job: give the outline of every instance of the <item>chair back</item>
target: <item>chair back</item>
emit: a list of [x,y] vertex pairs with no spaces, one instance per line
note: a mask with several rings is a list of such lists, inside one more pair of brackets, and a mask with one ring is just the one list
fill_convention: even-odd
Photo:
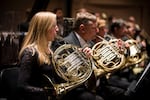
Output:
[[17,67],[11,67],[13,68],[8,68],[1,70],[0,75],[1,89],[0,89],[2,97],[4,97],[8,99],[14,100],[16,98],[17,94],[17,82],[18,78],[19,68]]

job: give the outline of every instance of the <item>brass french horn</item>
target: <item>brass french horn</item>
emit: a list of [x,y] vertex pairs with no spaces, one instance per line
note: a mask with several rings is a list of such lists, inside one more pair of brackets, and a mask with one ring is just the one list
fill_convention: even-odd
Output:
[[121,68],[125,63],[126,60],[124,54],[120,52],[120,51],[115,43],[117,43],[115,42],[119,40],[117,39],[113,40],[115,39],[113,39],[109,41],[107,41],[101,37],[99,36],[97,36],[103,40],[103,41],[96,43],[92,48],[92,56],[95,66],[96,64],[97,69],[95,70],[96,76],[100,76],[107,73],[110,73]]
[[146,58],[146,54],[145,51],[141,51],[141,49],[138,44],[136,40],[132,39],[128,39],[130,40],[126,40],[125,43],[129,45],[128,50],[127,62],[126,66],[128,66],[140,63],[141,62]]
[[[55,91],[56,96],[57,95],[61,95],[77,87],[82,84],[91,76],[92,72],[92,64],[90,58],[87,58],[85,54],[78,49],[79,48],[75,46],[70,44],[64,44],[56,49],[53,55],[52,59],[56,73],[63,79],[66,81],[66,82],[58,84],[54,84],[51,80],[47,75],[44,75],[49,81],[53,86]],[[48,88],[47,86],[46,88]]]

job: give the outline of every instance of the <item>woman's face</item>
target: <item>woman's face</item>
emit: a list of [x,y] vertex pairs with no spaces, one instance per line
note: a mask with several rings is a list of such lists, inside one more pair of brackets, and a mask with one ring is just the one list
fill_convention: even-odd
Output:
[[59,30],[57,25],[56,24],[52,26],[51,29],[48,30],[48,32],[47,37],[48,41],[54,41],[55,37],[56,37],[57,33]]

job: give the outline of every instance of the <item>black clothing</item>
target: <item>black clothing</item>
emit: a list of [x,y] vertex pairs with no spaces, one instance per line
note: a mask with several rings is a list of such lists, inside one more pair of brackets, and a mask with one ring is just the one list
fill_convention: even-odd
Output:
[[[104,100],[129,100],[129,97],[125,95],[126,89],[121,87],[123,86],[121,85],[127,84],[125,83],[127,82],[125,81],[120,81],[120,84],[118,81],[120,80],[117,79],[108,79],[104,76],[102,77],[101,77],[100,81],[100,85],[97,89],[97,94],[98,94],[104,98]],[[123,82],[124,82],[125,82],[124,84]]]
[[[44,79],[43,74],[45,74],[49,76],[52,81],[57,83],[58,82],[61,80],[57,75],[54,70],[54,66],[53,68],[52,64],[50,65],[45,64],[41,65],[38,64],[38,54],[35,50],[35,54],[33,51],[34,47],[33,48],[29,48],[25,49],[22,55],[21,59],[22,59],[20,63],[20,67],[18,83],[19,93],[21,93],[21,97],[25,98],[22,100],[47,100],[47,96],[45,95],[47,95],[44,89],[42,88],[47,84],[43,82]],[[53,94],[51,93],[53,92],[49,93],[49,94]]]

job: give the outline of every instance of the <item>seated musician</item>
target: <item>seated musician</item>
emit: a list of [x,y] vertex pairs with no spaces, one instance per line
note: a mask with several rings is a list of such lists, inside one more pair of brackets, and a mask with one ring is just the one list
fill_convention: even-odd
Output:
[[[55,90],[55,85],[60,83],[65,82],[56,72],[54,66],[52,62],[53,51],[54,50],[50,49],[52,41],[54,41],[58,30],[58,28],[56,24],[56,15],[50,12],[37,12],[33,17],[30,22],[28,32],[23,43],[19,56],[20,65],[19,74],[18,85],[18,89],[20,97],[20,100],[47,100],[52,99],[56,100],[58,95],[56,94],[60,92]],[[68,92],[58,99],[63,100],[102,100],[100,97],[100,99],[94,94],[90,92],[84,88],[72,87],[75,88],[75,89]],[[49,77],[48,79],[49,83],[45,83],[48,81],[44,81],[45,78]],[[83,51],[88,54],[88,50],[84,49]],[[63,87],[62,90],[64,89],[64,92],[66,92],[65,87]],[[47,76],[43,78],[44,75]],[[50,84],[50,83],[54,83],[54,84]],[[59,90],[62,88],[58,88]],[[52,82],[49,81],[51,80]]]

